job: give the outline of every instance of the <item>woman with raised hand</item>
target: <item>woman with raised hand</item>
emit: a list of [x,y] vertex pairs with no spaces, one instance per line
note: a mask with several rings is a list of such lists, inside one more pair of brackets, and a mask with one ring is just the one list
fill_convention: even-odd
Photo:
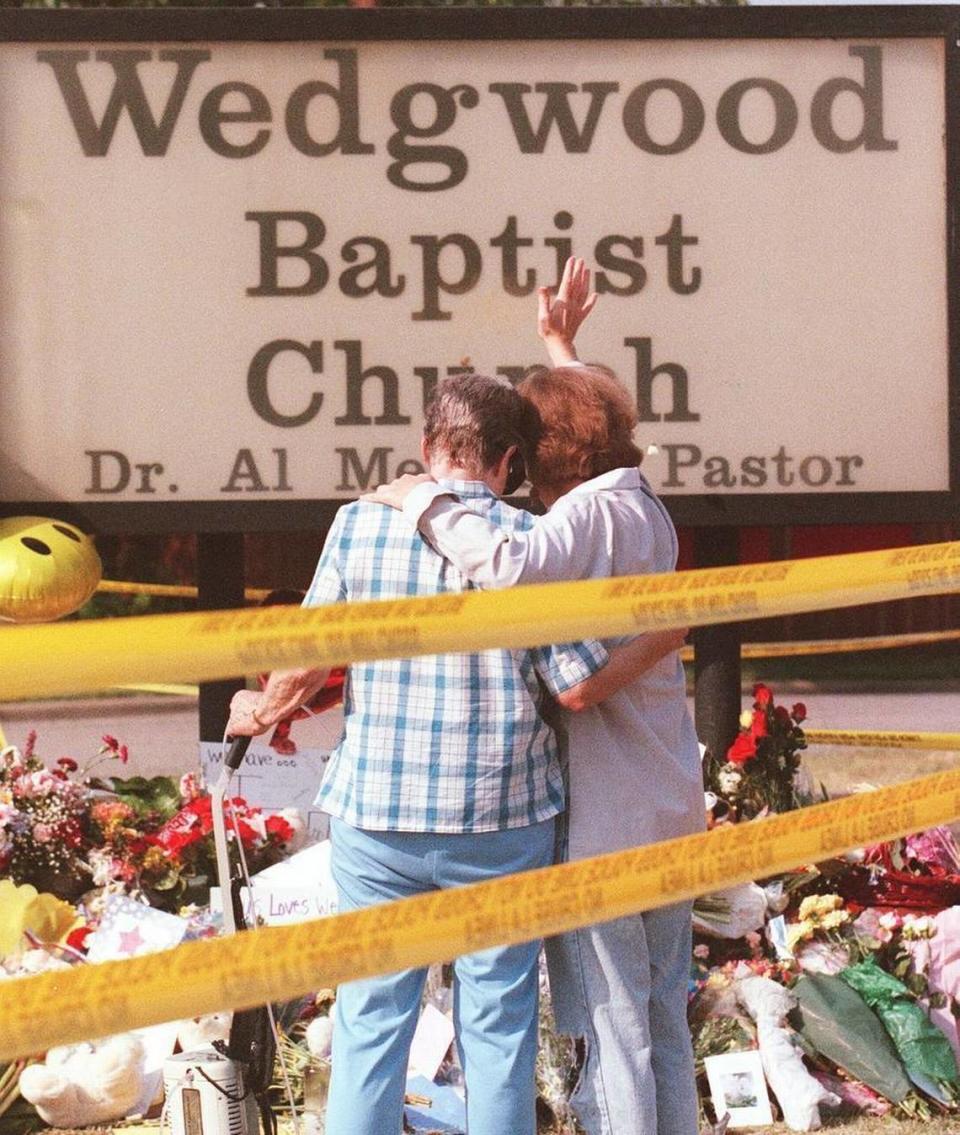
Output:
[[[583,260],[570,259],[556,294],[540,289],[537,327],[554,367],[524,378],[518,390],[540,413],[542,433],[528,473],[536,493],[548,510],[529,531],[505,532],[469,510],[427,478],[408,476],[383,487],[369,497],[400,508],[428,541],[478,585],[488,587],[673,571],[678,557],[676,533],[668,513],[638,468],[643,455],[631,439],[638,415],[628,393],[609,370],[583,365],[577,358],[574,336],[596,301]],[[697,1102],[692,1048],[686,1019],[687,985],[691,951],[691,903],[684,902],[570,932],[548,942],[547,954],[557,1025],[584,1044],[584,1066],[571,1105],[589,1135],[697,1135]],[[638,679],[603,701],[565,714],[569,756],[568,857],[579,859],[697,832],[706,825],[698,743],[686,704],[684,673],[676,651],[651,650],[652,666]]]

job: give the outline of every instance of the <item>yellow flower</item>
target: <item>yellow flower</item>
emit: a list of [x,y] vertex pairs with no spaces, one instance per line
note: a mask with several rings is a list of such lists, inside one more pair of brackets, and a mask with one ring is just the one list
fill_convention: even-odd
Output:
[[843,904],[842,898],[835,894],[809,896],[802,901],[799,910],[800,920],[807,919],[819,921],[830,913],[841,908]]
[[787,947],[792,951],[795,949],[796,945],[811,938],[815,930],[814,924],[806,919],[800,922],[790,925],[787,935]]
[[144,869],[150,872],[158,872],[164,869],[167,861],[166,856],[162,849],[158,847],[149,847],[144,856],[143,863]]
[[849,919],[849,913],[843,910],[834,910],[827,913],[821,920],[821,927],[825,930],[835,929],[847,922]]

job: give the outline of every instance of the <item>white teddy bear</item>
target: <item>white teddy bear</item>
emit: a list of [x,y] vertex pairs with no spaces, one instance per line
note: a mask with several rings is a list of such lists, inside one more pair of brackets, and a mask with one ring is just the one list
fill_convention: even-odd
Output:
[[78,1128],[123,1118],[133,1110],[144,1090],[144,1048],[139,1038],[131,1034],[121,1034],[90,1043],[54,1048],[48,1051],[45,1062],[27,1066],[22,1073],[19,1085],[22,1096],[35,1107],[43,1121],[55,1128]]

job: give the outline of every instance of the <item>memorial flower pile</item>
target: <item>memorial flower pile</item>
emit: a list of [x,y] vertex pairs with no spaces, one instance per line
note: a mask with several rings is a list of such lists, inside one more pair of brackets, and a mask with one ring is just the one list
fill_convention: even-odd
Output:
[[[107,734],[96,756],[83,767],[74,757],[62,756],[48,766],[35,752],[36,736],[31,733],[23,751],[9,746],[0,752],[0,878],[72,901],[97,889],[129,893],[161,909],[173,911],[186,902],[207,902],[214,873],[212,800],[191,774],[178,781],[164,776],[150,779],[92,776],[106,764],[125,765],[128,748]],[[242,842],[251,870],[260,870],[282,858],[295,833],[290,821],[281,815],[268,815],[239,798],[232,799],[229,828]]]
[[[793,1131],[819,1128],[822,1112],[923,1117],[960,1111],[960,851],[949,829],[939,828],[769,878],[761,878],[696,899],[689,987],[689,1019],[696,1060],[704,1129],[720,1122],[707,1079],[711,1057],[758,1052],[774,1112]],[[0,957],[0,979],[82,960],[110,922],[100,913],[120,896],[190,921],[188,937],[215,933],[207,892],[215,877],[212,800],[195,776],[144,779],[101,774],[122,770],[128,753],[117,739],[108,735],[89,765],[65,756],[45,764],[36,754],[34,736],[24,748],[0,751],[0,921],[8,926],[7,957]],[[704,759],[705,800],[709,824],[750,823],[824,799],[803,769],[805,705],[779,706],[770,688],[759,682],[728,752]],[[544,975],[537,1078],[540,1108],[549,1135],[579,1135],[570,1106],[580,1053],[573,1041],[557,1032]],[[236,797],[232,802],[232,854],[242,842],[251,874],[288,855],[300,834],[292,818],[263,811]],[[454,1057],[440,1084],[458,1083]],[[0,1115],[12,1100],[0,1097]],[[444,988],[436,1004],[448,1003]]]
[[[759,1047],[772,1101],[791,1130],[819,1128],[822,1107],[848,1113],[924,1117],[956,1110],[960,1101],[960,1036],[960,851],[949,829],[939,828],[885,844],[855,850],[841,859],[808,866],[778,878],[759,880],[696,900],[694,946],[690,984],[690,1013],[705,1122],[716,1122],[704,1069],[709,1057]],[[771,690],[761,682],[754,687],[752,707],[741,716],[739,733],[722,760],[707,755],[704,763],[709,819],[712,824],[751,822],[826,798],[810,784],[801,765],[807,706],[778,707]],[[776,989],[777,1018],[758,1016],[757,1006]]]

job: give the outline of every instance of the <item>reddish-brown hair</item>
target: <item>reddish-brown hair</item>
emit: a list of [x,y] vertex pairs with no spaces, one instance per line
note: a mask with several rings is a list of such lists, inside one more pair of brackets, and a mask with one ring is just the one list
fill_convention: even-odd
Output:
[[535,484],[558,487],[590,479],[615,469],[640,465],[643,454],[631,438],[638,419],[636,409],[628,393],[613,373],[604,368],[590,367],[539,369],[526,376],[517,387],[523,397],[535,407],[540,417],[541,433],[530,469],[531,477]]

